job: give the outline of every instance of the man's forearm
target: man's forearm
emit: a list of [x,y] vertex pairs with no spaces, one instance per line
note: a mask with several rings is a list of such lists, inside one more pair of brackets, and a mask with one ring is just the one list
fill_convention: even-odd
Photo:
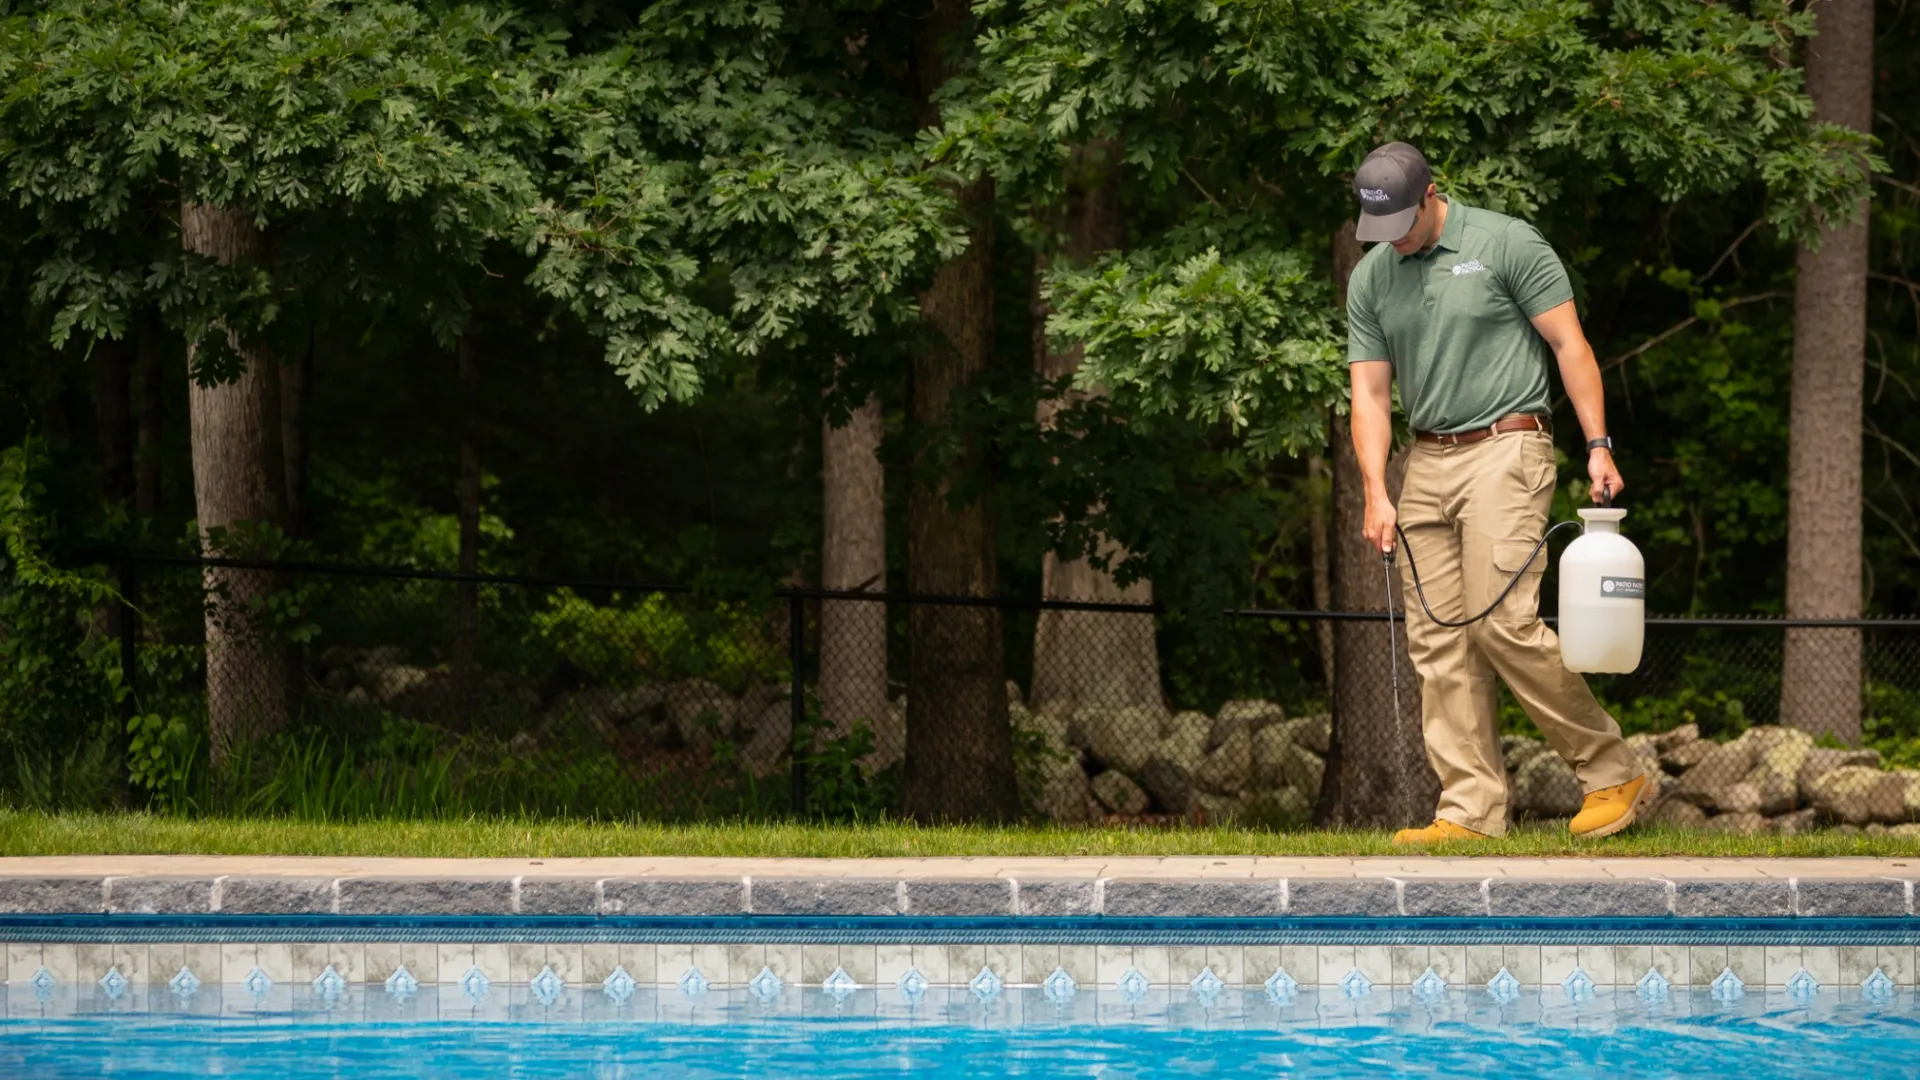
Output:
[[1564,388],[1580,422],[1586,440],[1596,439],[1608,434],[1605,418],[1604,391],[1600,370],[1590,345],[1581,334],[1558,349],[1556,356]]
[[1375,385],[1372,378],[1359,377],[1354,380],[1351,414],[1351,434],[1366,494],[1370,498],[1387,499],[1386,470],[1392,443],[1391,394],[1390,385]]

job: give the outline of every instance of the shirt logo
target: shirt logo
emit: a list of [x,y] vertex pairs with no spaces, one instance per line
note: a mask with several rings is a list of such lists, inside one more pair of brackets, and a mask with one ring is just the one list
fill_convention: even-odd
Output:
[[1487,268],[1477,260],[1466,260],[1452,265],[1450,269],[1453,275],[1458,276],[1483,272]]
[[1359,194],[1364,201],[1373,203],[1388,201],[1389,196],[1383,189],[1359,188]]

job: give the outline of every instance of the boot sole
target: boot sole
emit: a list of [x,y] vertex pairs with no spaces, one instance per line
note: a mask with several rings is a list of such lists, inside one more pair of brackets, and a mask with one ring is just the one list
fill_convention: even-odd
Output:
[[1579,840],[1599,839],[1619,833],[1634,824],[1640,811],[1649,807],[1658,793],[1659,782],[1651,771],[1645,774],[1647,782],[1626,811],[1618,820],[1590,831],[1574,835],[1574,839]]

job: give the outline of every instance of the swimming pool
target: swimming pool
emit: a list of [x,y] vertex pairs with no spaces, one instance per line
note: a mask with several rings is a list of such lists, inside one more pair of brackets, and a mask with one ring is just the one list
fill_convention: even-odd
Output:
[[118,1077],[678,1077],[1059,1076],[1160,1077],[1279,1075],[1318,1077],[1381,1073],[1423,1076],[1892,1076],[1920,1070],[1920,1012],[1910,991],[1820,993],[1609,990],[1578,998],[1552,991],[1373,992],[1355,999],[1338,990],[1146,990],[1024,988],[983,995],[970,989],[753,990],[565,990],[548,998],[532,987],[498,987],[476,999],[455,986],[407,994],[352,988],[330,997],[305,988],[202,987],[185,996],[166,988],[130,988],[115,998],[100,990],[9,988],[0,1025],[0,1075],[47,1078],[107,1075]]
[[1914,905],[1920,860],[1117,860],[733,861],[650,859],[382,864],[359,860],[184,859],[0,864],[0,1076],[563,1076],[1332,1075],[1811,1076],[1920,1076],[1920,921]]

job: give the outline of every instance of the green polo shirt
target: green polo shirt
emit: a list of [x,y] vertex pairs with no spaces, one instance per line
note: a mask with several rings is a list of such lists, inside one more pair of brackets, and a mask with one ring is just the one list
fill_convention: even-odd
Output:
[[1569,278],[1557,255],[1534,227],[1515,218],[1468,206],[1453,198],[1439,241],[1428,252],[1402,257],[1387,243],[1376,244],[1357,265],[1348,288],[1349,362],[1390,360],[1410,425],[1417,431],[1447,433],[1482,428],[1511,413],[1550,413],[1548,370],[1552,350],[1528,321],[1574,297]]

